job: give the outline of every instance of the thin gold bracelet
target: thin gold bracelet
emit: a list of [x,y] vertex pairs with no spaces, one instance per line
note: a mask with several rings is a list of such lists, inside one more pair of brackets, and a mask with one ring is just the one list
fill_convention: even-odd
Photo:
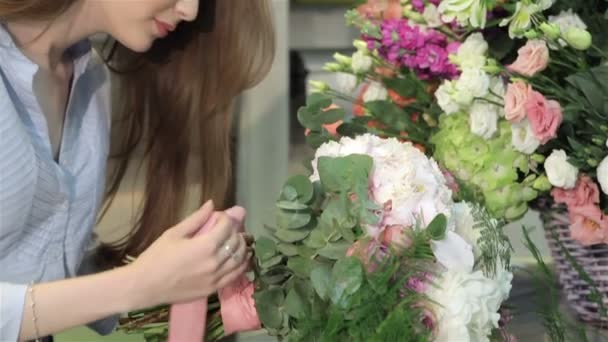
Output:
[[29,287],[28,290],[31,303],[31,307],[36,338],[35,338],[34,342],[41,342],[40,337],[40,335],[38,325],[38,319],[36,313],[36,305],[34,295],[34,283],[32,282]]

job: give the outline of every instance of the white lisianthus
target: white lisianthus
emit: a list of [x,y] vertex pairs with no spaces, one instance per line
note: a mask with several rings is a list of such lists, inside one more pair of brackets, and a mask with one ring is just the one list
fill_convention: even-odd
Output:
[[488,341],[493,329],[497,328],[500,317],[498,311],[503,301],[507,299],[511,290],[512,273],[502,269],[493,280],[487,277],[480,271],[469,273],[454,271],[448,271],[435,281],[439,286],[431,288],[427,294],[433,303],[433,310],[437,320],[435,341],[440,342],[467,341]]
[[422,15],[424,19],[427,26],[431,28],[434,28],[439,27],[443,25],[440,14],[437,7],[433,4],[427,4],[424,10]]
[[456,19],[461,26],[471,26],[477,28],[485,28],[487,17],[487,6],[485,0],[443,0],[439,6],[439,12],[443,14],[443,19],[447,22],[451,22]]
[[431,240],[431,248],[438,263],[443,266],[447,270],[468,273],[472,272],[475,261],[473,246],[458,234],[452,231],[447,231],[444,239],[439,241]]
[[512,145],[514,149],[525,154],[530,155],[534,153],[541,143],[536,137],[528,120],[524,119],[522,122],[513,124],[511,128],[512,128]]
[[554,150],[548,158],[546,159],[544,164],[548,179],[553,186],[566,189],[571,189],[575,186],[578,175],[578,169],[568,162],[566,153],[562,150]]
[[[549,16],[548,19],[549,23],[556,24],[559,28],[562,34],[566,32],[571,28],[576,28],[586,30],[587,26],[578,15],[574,13],[572,9],[567,10],[569,11],[564,11],[560,12],[557,16]],[[566,41],[560,38],[558,43],[563,47],[569,45]]]
[[532,0],[527,2],[521,1],[517,2],[514,14],[510,17],[502,20],[499,26],[504,26],[509,25],[509,34],[510,38],[520,38],[524,37],[524,33],[531,28],[533,16],[549,8],[553,5],[554,0]]
[[[495,102],[499,100],[504,101],[504,97],[506,93],[506,86],[504,80],[500,77],[492,77],[490,81],[490,93],[485,98]],[[504,105],[500,107],[496,107],[498,117],[505,117]]]
[[435,95],[438,104],[441,109],[447,114],[453,114],[459,112],[460,108],[459,104],[455,101],[454,96],[456,93],[455,81],[444,81],[444,83],[436,90]]
[[474,102],[470,110],[470,124],[471,132],[476,135],[488,140],[495,134],[497,130],[498,112],[500,108],[496,105],[479,100]]
[[459,48],[456,55],[456,63],[462,68],[475,68],[479,69],[486,65],[486,55],[489,47],[487,42],[484,39],[482,33],[474,33],[469,36]]
[[489,93],[490,79],[489,75],[479,68],[465,68],[462,72],[459,79],[455,83],[456,93],[454,96],[455,100],[462,106],[469,106],[475,98],[483,98]]
[[336,78],[338,90],[343,93],[348,94],[352,94],[355,90],[358,84],[358,80],[357,77],[351,74],[345,73],[337,73]]
[[597,169],[597,178],[602,190],[604,194],[608,194],[608,157],[607,155],[600,163]]
[[363,51],[359,50],[352,55],[352,68],[355,73],[359,74],[368,72],[371,68],[373,64],[373,59]]
[[377,82],[372,82],[368,88],[365,92],[363,96],[363,100],[364,102],[368,102],[380,100],[386,100],[388,96],[388,92],[386,88],[381,84]]

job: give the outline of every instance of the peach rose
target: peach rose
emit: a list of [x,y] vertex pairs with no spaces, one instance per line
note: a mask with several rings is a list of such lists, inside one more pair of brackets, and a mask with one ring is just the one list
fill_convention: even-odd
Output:
[[600,194],[598,186],[591,178],[583,174],[577,181],[575,188],[569,190],[565,190],[561,188],[554,188],[551,192],[555,202],[565,204],[569,207],[578,207],[595,204],[599,204]]
[[532,77],[538,72],[545,70],[547,68],[549,61],[549,50],[544,40],[529,40],[523,47],[518,50],[518,57],[515,62],[507,67],[508,70],[525,76]]
[[358,6],[357,11],[362,15],[368,17],[387,20],[394,19],[398,19],[402,18],[402,8],[399,0],[368,0],[365,4]]
[[530,85],[521,81],[517,81],[517,82],[509,84],[504,98],[505,104],[504,108],[505,112],[505,118],[513,123],[520,123],[526,116],[526,112],[525,105],[532,90]]
[[530,124],[537,139],[543,144],[556,137],[558,129],[562,122],[563,118],[561,107],[559,103],[552,100],[548,100],[541,94],[532,90],[529,95],[525,105],[525,109],[527,113]]
[[608,241],[608,220],[597,205],[584,205],[586,206],[575,207],[571,208],[570,212],[571,222],[570,230],[572,238],[585,246],[588,246]]

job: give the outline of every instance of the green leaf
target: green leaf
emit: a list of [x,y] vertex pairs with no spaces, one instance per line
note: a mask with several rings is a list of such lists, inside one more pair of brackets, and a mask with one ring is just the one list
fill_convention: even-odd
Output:
[[306,307],[307,303],[302,299],[294,287],[289,292],[285,300],[284,307],[286,313],[295,318],[301,318],[305,317],[306,313]]
[[278,201],[276,204],[277,207],[281,209],[288,210],[305,210],[309,208],[306,204],[303,204],[299,202],[283,201]]
[[426,229],[429,234],[433,240],[443,240],[445,236],[447,228],[447,217],[443,214],[438,214],[431,222]]
[[499,61],[506,57],[513,49],[515,41],[509,37],[507,31],[493,31],[493,38],[488,41],[490,51],[490,55],[494,58]]
[[344,157],[338,157],[334,158],[328,157],[321,157],[318,161],[318,167],[321,184],[327,192],[334,192],[338,193],[348,191],[356,187],[360,184],[368,185],[370,172],[373,165],[373,161],[371,157],[367,155],[362,155],[354,154]]
[[322,145],[330,141],[330,139],[328,136],[324,135],[317,131],[311,131],[309,135],[307,136],[306,137],[306,143],[312,148],[316,149],[320,147]]
[[254,295],[256,308],[260,319],[264,326],[274,329],[280,329],[283,322],[283,313],[278,309],[284,304],[284,295],[282,290],[277,288],[272,289],[254,293]]
[[333,286],[330,297],[333,303],[338,305],[344,307],[350,296],[359,290],[363,282],[363,270],[360,261],[353,257],[348,257],[337,261],[333,268],[332,274]]
[[310,276],[313,287],[320,298],[324,300],[327,300],[332,287],[332,275],[331,268],[326,264],[320,264],[312,270]]
[[295,188],[291,186],[288,185],[284,187],[281,196],[282,198],[288,201],[292,201],[296,199],[297,197],[297,192]]
[[343,120],[345,116],[345,110],[341,108],[334,108],[323,112],[322,117],[321,115],[321,120],[323,124],[331,124],[335,123],[340,120]]
[[297,247],[298,253],[299,256],[304,258],[311,259],[316,255],[316,249],[308,248],[310,247],[303,245],[301,245]]
[[305,245],[313,249],[318,249],[322,248],[326,246],[328,241],[327,236],[325,235],[323,230],[319,229],[314,229],[308,237],[304,242]]
[[[287,180],[286,185],[294,188],[297,194],[297,200],[301,203],[308,203],[313,197],[314,192],[314,188],[309,178],[303,175],[297,175],[292,177]],[[293,201],[293,199],[289,200],[289,201]]]
[[277,216],[277,223],[280,228],[295,229],[301,228],[306,226],[311,221],[312,217],[310,213],[298,211],[297,212],[281,210]]
[[298,230],[278,229],[274,234],[275,236],[283,242],[290,243],[298,242],[303,240],[310,234],[310,230],[304,230],[302,229]]
[[332,103],[332,98],[328,95],[327,95],[320,93],[314,93],[309,96],[308,95],[307,101],[306,103],[308,107],[313,109],[320,110],[329,107]]
[[364,134],[368,132],[368,129],[364,126],[363,125],[351,122],[346,122],[344,123],[338,127],[337,131],[340,136],[353,137],[354,137],[358,135]]
[[299,257],[293,257],[288,260],[288,267],[293,271],[295,275],[301,278],[308,278],[312,269],[313,265],[312,260],[307,258]]
[[337,260],[346,256],[346,252],[351,245],[351,244],[346,241],[340,241],[335,243],[329,244],[323,248],[318,251],[318,254],[329,259]]
[[583,93],[593,108],[600,113],[603,112],[605,99],[608,99],[608,73],[608,66],[602,66],[579,72],[566,78],[568,82]]
[[276,245],[276,249],[284,255],[288,257],[296,256],[298,253],[297,247],[295,245],[284,243],[279,243]]
[[262,260],[260,263],[260,267],[261,267],[264,269],[268,269],[279,264],[280,264],[283,259],[283,257],[282,255],[278,255],[269,259]]
[[408,117],[406,113],[399,107],[393,103],[388,101],[382,100],[377,101],[371,101],[366,103],[365,106],[373,115],[375,117],[388,126],[398,131],[405,131],[408,125],[407,124]]
[[265,237],[261,237],[255,241],[255,250],[257,257],[261,260],[267,260],[275,256],[277,251],[275,241]]

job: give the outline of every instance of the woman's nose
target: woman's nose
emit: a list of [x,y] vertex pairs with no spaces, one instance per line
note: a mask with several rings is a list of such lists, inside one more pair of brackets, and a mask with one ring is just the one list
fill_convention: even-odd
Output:
[[198,14],[199,6],[199,0],[178,0],[175,7],[175,10],[181,20],[186,21],[192,21],[196,19]]

